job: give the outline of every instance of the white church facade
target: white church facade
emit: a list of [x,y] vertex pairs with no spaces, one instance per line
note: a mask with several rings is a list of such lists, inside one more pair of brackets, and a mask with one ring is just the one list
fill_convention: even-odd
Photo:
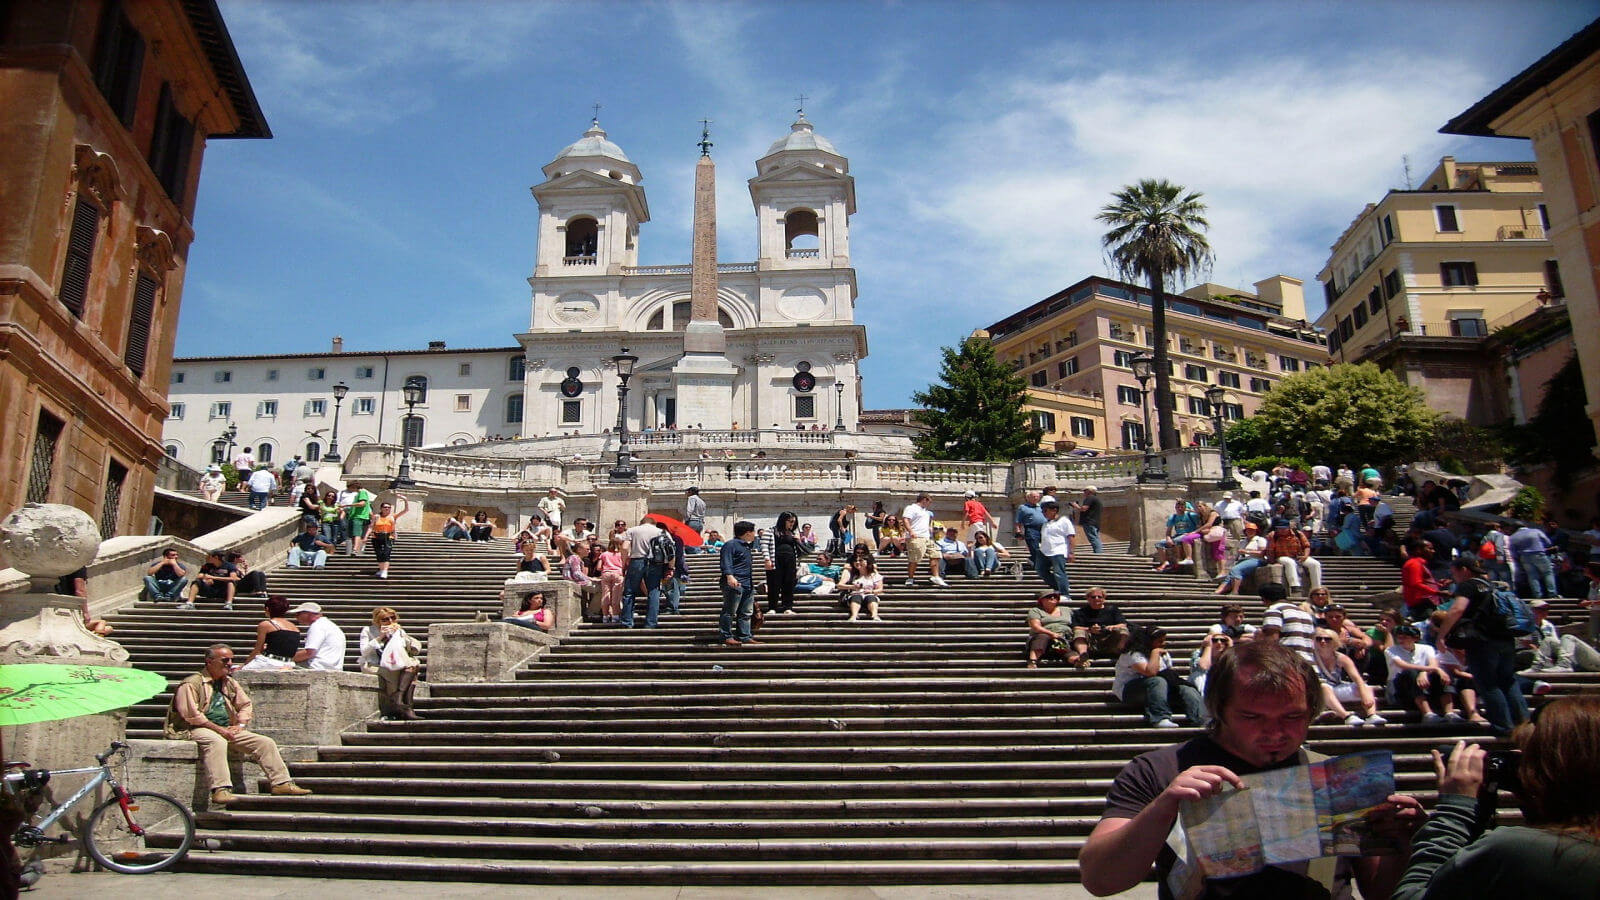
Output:
[[[748,186],[759,228],[755,262],[715,263],[715,306],[725,343],[726,374],[721,379],[683,360],[691,309],[692,265],[639,266],[639,245],[650,217],[640,171],[597,123],[543,168],[546,180],[531,189],[539,205],[537,258],[531,279],[532,313],[529,330],[516,336],[526,354],[524,436],[600,432],[617,426],[618,378],[611,359],[625,348],[638,359],[627,396],[627,429],[767,429],[856,428],[862,403],[857,363],[867,354],[865,329],[853,319],[858,287],[849,252],[849,220],[855,209],[854,183],[846,159],[801,116],[758,162]],[[717,405],[704,402],[707,380],[728,392]]]

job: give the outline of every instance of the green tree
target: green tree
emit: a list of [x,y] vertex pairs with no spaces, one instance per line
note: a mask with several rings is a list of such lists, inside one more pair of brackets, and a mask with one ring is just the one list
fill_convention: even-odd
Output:
[[1427,405],[1422,392],[1401,382],[1397,377],[1368,362],[1358,365],[1344,364],[1322,367],[1285,378],[1267,395],[1255,417],[1267,453],[1289,454],[1334,465],[1383,465],[1412,460],[1419,449],[1428,445],[1439,418]]
[[1524,465],[1545,462],[1554,464],[1554,483],[1563,490],[1569,489],[1580,473],[1596,463],[1593,453],[1597,438],[1591,420],[1583,414],[1588,402],[1578,358],[1574,355],[1544,386],[1545,392],[1535,415],[1524,425],[1507,425],[1503,432],[1512,446],[1511,461]]
[[1166,286],[1208,268],[1214,255],[1203,233],[1209,226],[1203,215],[1207,207],[1200,202],[1201,194],[1163,180],[1144,179],[1113,194],[1112,202],[1103,207],[1096,218],[1110,228],[1101,239],[1110,265],[1122,280],[1130,282],[1145,281],[1151,289],[1154,342],[1155,407],[1158,415],[1159,447],[1169,449],[1180,446],[1174,418],[1168,359],[1166,319]]
[[1026,382],[996,358],[992,343],[985,337],[968,337],[958,348],[942,347],[941,382],[913,395],[914,401],[922,407],[915,416],[931,430],[914,438],[918,457],[928,459],[1006,461],[1037,454],[1042,433],[1025,412]]
[[1224,434],[1230,459],[1236,461],[1266,455],[1268,450],[1261,433],[1260,424],[1256,417],[1252,416],[1233,421],[1225,426]]

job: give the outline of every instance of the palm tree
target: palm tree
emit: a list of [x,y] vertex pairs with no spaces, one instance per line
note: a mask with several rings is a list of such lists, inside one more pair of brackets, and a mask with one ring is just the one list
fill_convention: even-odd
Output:
[[1174,423],[1167,342],[1165,299],[1168,282],[1180,282],[1193,274],[1208,269],[1214,256],[1203,231],[1209,228],[1200,194],[1164,180],[1144,179],[1113,194],[1113,201],[1102,208],[1096,219],[1110,227],[1101,240],[1109,263],[1120,279],[1129,282],[1146,281],[1151,289],[1155,391],[1160,449],[1173,449],[1179,445]]

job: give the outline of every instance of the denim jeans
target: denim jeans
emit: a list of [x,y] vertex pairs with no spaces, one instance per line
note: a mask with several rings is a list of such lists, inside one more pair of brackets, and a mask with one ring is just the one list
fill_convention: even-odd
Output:
[[672,614],[678,614],[683,592],[683,580],[674,577],[667,580],[665,589],[666,611]]
[[1100,535],[1100,529],[1098,525],[1089,525],[1085,524],[1080,527],[1084,534],[1094,553],[1098,554],[1102,552],[1102,543]]
[[1517,686],[1515,646],[1510,640],[1489,640],[1466,650],[1466,662],[1485,707],[1485,712],[1495,733],[1502,736],[1509,733],[1514,726],[1528,719],[1529,712],[1525,698]]
[[651,562],[644,557],[630,559],[626,570],[621,613],[621,624],[632,629],[634,620],[634,602],[641,586],[647,591],[647,606],[645,627],[652,628],[657,627],[662,595],[659,584],[665,572],[665,564]]
[[1227,583],[1242,582],[1252,572],[1261,566],[1264,561],[1259,557],[1244,557],[1230,567],[1227,573]]
[[1555,598],[1559,596],[1556,579],[1549,556],[1545,553],[1526,553],[1519,557],[1518,562],[1525,572],[1530,592],[1533,598]]
[[1049,556],[1044,558],[1048,567],[1045,579],[1048,585],[1065,597],[1069,594],[1069,581],[1067,569],[1067,556]]
[[186,578],[181,578],[167,590],[163,590],[160,583],[153,576],[145,575],[144,582],[149,598],[153,601],[176,601],[182,598],[184,590],[190,581]]
[[719,632],[723,640],[735,638],[741,641],[748,641],[752,639],[752,618],[754,611],[754,592],[753,579],[741,579],[739,588],[729,587],[724,576],[722,583],[723,603],[719,619]]
[[249,507],[254,510],[260,510],[265,508],[268,504],[270,497],[270,492],[265,492],[249,491]]
[[974,570],[990,573],[996,570],[998,566],[998,552],[991,546],[979,546],[972,549],[972,555],[969,565],[968,575],[975,574]]
[[[1136,707],[1142,706],[1147,724],[1153,724],[1172,717],[1170,702],[1170,684],[1159,676],[1147,676],[1130,682],[1124,689],[1122,700],[1124,704]],[[1179,701],[1190,724],[1198,726],[1202,722],[1204,711],[1201,694],[1188,684],[1178,684]]]
[[319,548],[309,552],[303,551],[299,546],[290,546],[288,553],[287,565],[293,567],[300,567],[307,564],[318,569],[325,567],[327,559],[327,551]]

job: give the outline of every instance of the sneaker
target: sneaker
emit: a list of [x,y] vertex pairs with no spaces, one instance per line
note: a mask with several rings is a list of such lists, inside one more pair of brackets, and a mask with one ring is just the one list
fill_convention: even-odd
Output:
[[939,587],[949,587],[949,584],[941,576],[934,576],[929,579],[931,583]]
[[908,578],[903,582],[903,586],[908,587],[916,587],[918,582],[913,578]]
[[790,608],[783,611],[783,615],[797,615],[797,610]]
[[176,608],[180,610],[194,610],[197,608],[195,603],[185,603],[179,604]]
[[1367,717],[1364,721],[1366,725],[1375,727],[1387,725],[1387,720],[1380,715],[1374,714]]
[[274,785],[270,788],[271,795],[282,796],[301,796],[313,794],[311,790],[300,787],[291,781],[280,784]]
[[1166,718],[1154,723],[1153,727],[1166,729],[1182,727],[1170,718]]
[[234,609],[234,605],[232,602],[228,602],[223,605],[222,609],[225,611],[230,611]]
[[1467,720],[1457,712],[1451,712],[1445,715],[1445,720],[1450,724],[1462,724]]
[[239,798],[228,788],[219,788],[213,790],[210,795],[210,804],[218,806],[224,806],[234,802]]
[[846,621],[852,622],[856,622],[860,621],[857,616],[851,615]]
[[1360,716],[1352,713],[1345,718],[1344,723],[1348,726],[1355,727],[1359,727],[1365,724],[1365,720]]
[[381,571],[376,573],[376,577],[380,579],[387,579],[388,573],[385,571]]
[[1548,682],[1540,680],[1534,682],[1531,693],[1535,696],[1542,696],[1551,693],[1553,686]]
[[1421,720],[1421,724],[1425,726],[1441,726],[1447,724],[1445,717],[1435,713],[1426,713]]
[[1565,665],[1536,663],[1532,668],[1516,673],[1521,676],[1532,679],[1542,674],[1570,674],[1574,672],[1573,667]]
[[876,622],[881,622],[885,621],[879,616],[875,615],[871,617],[871,621]]

